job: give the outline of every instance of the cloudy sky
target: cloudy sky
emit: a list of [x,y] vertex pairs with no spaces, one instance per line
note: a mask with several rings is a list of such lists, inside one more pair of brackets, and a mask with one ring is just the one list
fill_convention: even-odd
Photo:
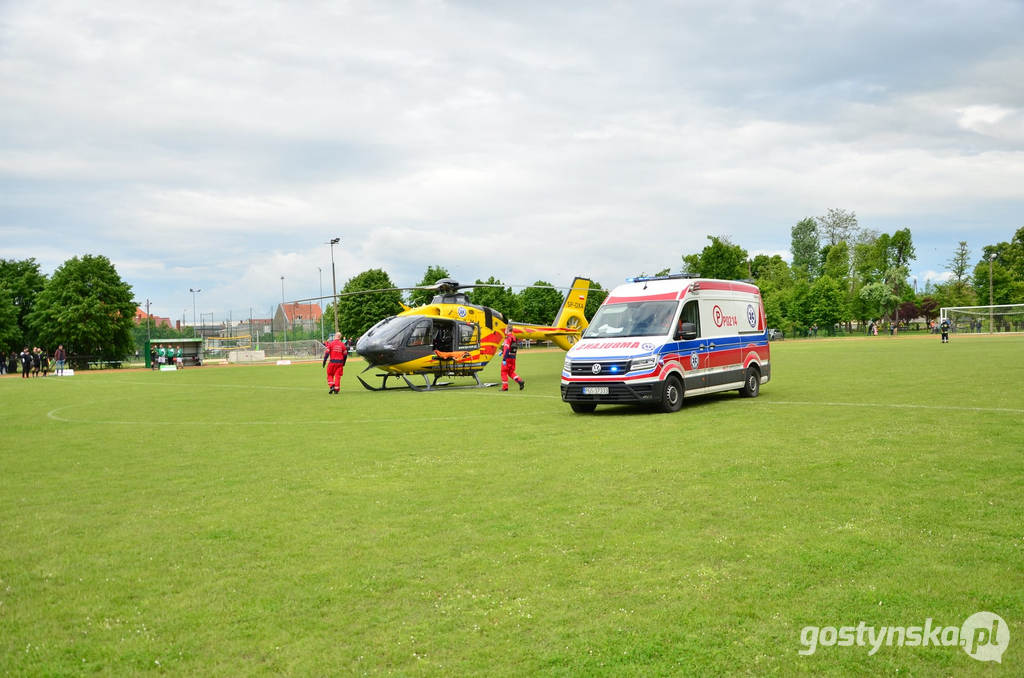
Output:
[[342,237],[335,253],[339,289],[355,273],[380,266],[400,285],[415,284],[429,264],[443,265],[462,281],[494,275],[509,283],[568,283],[577,272],[612,286],[628,275],[681,266],[681,255],[701,250],[707,234],[726,235],[752,253],[788,253],[791,226],[835,207],[857,213],[861,226],[886,232],[911,227],[919,257],[911,269],[920,281],[940,274],[958,241],[967,239],[976,260],[983,245],[1009,239],[1024,222],[1024,4],[1016,0],[933,2],[808,1],[549,2],[335,0],[327,3],[0,0],[0,257],[37,259],[47,274],[73,255],[104,254],[155,314],[192,320],[192,287],[199,287],[198,312],[266,316],[283,295],[292,300],[330,291],[330,237]]

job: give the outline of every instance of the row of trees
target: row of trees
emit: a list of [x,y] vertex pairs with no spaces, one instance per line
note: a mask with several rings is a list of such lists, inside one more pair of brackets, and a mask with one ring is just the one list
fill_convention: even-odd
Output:
[[38,263],[32,258],[24,260],[0,260],[0,348],[9,352],[27,346],[41,346],[50,351],[62,343],[70,355],[89,356],[104,359],[119,359],[135,351],[132,333],[136,308],[131,287],[121,279],[111,262],[104,256],[85,255],[67,260],[49,277],[41,273]]
[[[947,263],[950,279],[938,284],[912,285],[909,281],[909,264],[916,256],[910,228],[883,233],[859,226],[855,213],[831,208],[824,216],[803,219],[791,228],[791,264],[778,255],[749,257],[748,252],[725,237],[708,236],[709,244],[699,252],[682,256],[682,270],[703,277],[755,280],[763,292],[769,325],[797,335],[816,325],[826,331],[878,318],[898,323],[920,317],[935,318],[942,306],[1024,303],[1024,226],[1008,241],[982,247],[980,256],[973,256],[966,240],[959,243]],[[70,258],[48,278],[35,260],[0,260],[0,350],[9,351],[37,345],[50,350],[62,343],[70,354],[117,360],[143,346],[146,328],[135,327],[133,319],[136,308],[131,287],[122,280],[108,258],[97,254]],[[356,338],[379,320],[400,311],[402,302],[412,306],[428,303],[436,292],[426,289],[397,290],[387,272],[373,268],[348,279],[337,302],[327,307],[325,322],[333,328],[335,312],[343,335]],[[492,276],[467,289],[469,302],[494,308],[511,320],[541,324],[552,323],[565,295],[543,279],[517,290]],[[586,315],[591,318],[608,293],[595,281],[587,300]],[[451,274],[442,266],[429,266],[416,287],[428,287]],[[182,335],[178,331],[167,328],[150,328],[155,339]],[[355,294],[369,290],[386,290],[375,294]]]
[[951,278],[935,285],[928,280],[923,287],[910,283],[909,264],[916,256],[910,228],[903,228],[887,234],[859,226],[855,213],[831,208],[824,216],[803,219],[791,228],[791,265],[778,256],[760,255],[750,258],[746,250],[723,237],[708,236],[710,243],[700,253],[683,255],[683,270],[705,277],[753,279],[762,290],[769,324],[791,334],[802,334],[815,325],[830,333],[836,326],[850,330],[854,321],[862,324],[874,319],[898,324],[919,318],[934,319],[942,307],[988,304],[990,296],[994,304],[1024,303],[1024,227],[1017,231],[1011,241],[983,247],[981,258],[971,267],[971,253],[966,241],[960,241],[947,264]]

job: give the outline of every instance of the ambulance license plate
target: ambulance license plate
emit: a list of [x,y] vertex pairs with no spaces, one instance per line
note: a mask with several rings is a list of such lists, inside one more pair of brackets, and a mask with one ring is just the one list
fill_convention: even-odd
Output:
[[582,389],[582,393],[585,395],[609,395],[609,386],[584,386]]

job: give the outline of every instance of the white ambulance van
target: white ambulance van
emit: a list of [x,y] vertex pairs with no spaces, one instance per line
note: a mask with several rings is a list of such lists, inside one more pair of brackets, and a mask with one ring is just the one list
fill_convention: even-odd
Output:
[[683,398],[736,389],[745,397],[757,397],[761,385],[770,379],[769,345],[764,308],[759,289],[750,283],[674,275],[633,279],[611,291],[578,342],[566,354],[561,380],[561,397],[578,413],[593,412],[598,404],[651,404],[668,413],[681,409]]

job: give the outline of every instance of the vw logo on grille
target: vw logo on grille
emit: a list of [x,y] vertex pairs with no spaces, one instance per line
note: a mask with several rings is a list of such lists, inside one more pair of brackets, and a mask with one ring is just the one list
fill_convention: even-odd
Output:
[[602,367],[600,363],[594,363],[591,369],[592,373],[596,375],[600,373],[602,369]]

